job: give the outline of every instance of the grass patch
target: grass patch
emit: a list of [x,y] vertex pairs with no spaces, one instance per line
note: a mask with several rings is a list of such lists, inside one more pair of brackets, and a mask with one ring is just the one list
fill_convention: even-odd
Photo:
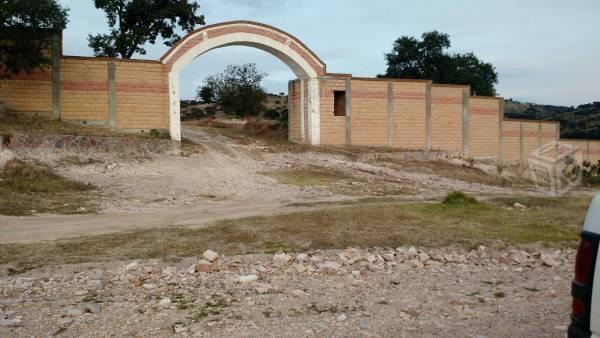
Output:
[[341,171],[334,169],[319,167],[308,167],[288,170],[279,170],[271,172],[260,173],[275,178],[281,183],[303,187],[318,186],[326,188],[335,193],[344,194],[355,194],[361,189],[360,185],[353,185],[363,183],[362,179],[356,178]]
[[478,204],[478,201],[473,197],[469,196],[462,192],[458,191],[453,191],[449,193],[448,193],[442,203],[446,205],[473,205]]
[[9,161],[0,173],[0,214],[18,216],[29,215],[34,210],[39,213],[51,212],[56,213],[87,213],[95,211],[97,206],[88,193],[96,188],[88,184],[68,180],[56,174],[49,167],[34,165],[14,159]]
[[210,248],[226,255],[283,250],[299,251],[354,247],[395,247],[400,245],[439,246],[455,245],[470,248],[480,244],[488,245],[495,240],[517,245],[535,242],[574,246],[589,203],[591,198],[572,198],[562,198],[563,202],[557,206],[538,209],[512,210],[493,204],[484,203],[460,205],[448,205],[440,203],[396,203],[341,207],[265,217],[255,217],[222,221],[203,229],[167,228],[94,236],[80,237],[72,239],[30,244],[0,244],[0,264],[15,271],[20,271],[49,264],[74,263],[123,259],[158,258],[169,260],[174,258],[201,255],[203,251]]

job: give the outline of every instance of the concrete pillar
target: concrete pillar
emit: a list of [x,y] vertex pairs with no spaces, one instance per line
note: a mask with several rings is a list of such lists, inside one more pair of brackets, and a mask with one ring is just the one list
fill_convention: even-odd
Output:
[[351,146],[352,142],[352,130],[351,126],[352,120],[352,111],[351,106],[352,98],[351,79],[350,77],[345,80],[345,117],[346,139],[346,144]]
[[319,78],[312,78],[308,80],[308,118],[309,126],[308,130],[309,134],[309,141],[311,145],[320,145],[320,93]]
[[181,141],[180,111],[180,102],[179,79],[179,73],[175,72],[170,72],[168,76],[169,80],[169,90],[170,118],[170,132],[172,140]]
[[300,80],[300,128],[301,142],[304,143],[306,142],[305,123],[305,82],[304,80]]
[[61,64],[60,60],[61,54],[61,45],[60,36],[58,33],[54,33],[51,38],[52,50],[52,117],[50,117],[54,120],[60,120],[61,116],[60,91],[61,93],[60,82],[61,78],[60,73],[60,68]]
[[293,104],[292,100],[293,90],[293,83],[292,81],[288,81],[288,100],[287,104],[288,114],[288,140],[292,141],[292,131],[293,121],[292,114]]
[[538,121],[538,147],[539,149],[542,145],[542,129],[543,131],[542,123],[539,123]]
[[464,156],[469,156],[470,152],[469,147],[469,105],[470,89],[463,89],[463,126],[462,124],[463,131],[463,152]]
[[426,86],[426,149],[431,151],[432,147],[432,82],[428,82]]
[[115,62],[111,60],[108,63],[108,73],[109,107],[109,125],[112,129],[116,129],[116,85],[115,81],[116,75],[116,67]]
[[524,159],[525,159],[524,138],[524,127],[523,123],[519,123],[519,130],[520,150],[520,165],[523,166],[525,162]]
[[388,133],[387,138],[388,146],[391,147],[393,146],[393,112],[394,108],[393,103],[393,82],[390,80],[388,80],[387,103],[387,123],[388,127],[387,130]]
[[499,121],[498,125],[499,131],[499,144],[498,157],[498,161],[501,162],[503,161],[503,120],[504,116],[505,106],[504,100],[500,100],[499,103]]

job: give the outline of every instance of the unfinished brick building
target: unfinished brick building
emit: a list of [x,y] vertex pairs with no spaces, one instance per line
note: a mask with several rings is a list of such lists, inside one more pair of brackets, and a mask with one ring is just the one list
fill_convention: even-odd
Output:
[[295,37],[276,28],[255,22],[234,21],[204,27],[189,34],[157,61],[63,56],[60,35],[53,36],[52,51],[53,65],[47,69],[31,74],[21,74],[0,81],[0,98],[9,110],[91,125],[102,125],[123,131],[140,132],[152,129],[167,129],[175,140],[180,140],[179,74],[195,58],[213,49],[234,45],[250,46],[269,52],[287,64],[299,79],[289,82],[289,139],[294,142],[316,145],[358,145],[453,151],[477,158],[491,158],[506,161],[525,161],[529,153],[552,141],[578,146],[581,150],[579,159],[600,160],[600,142],[583,140],[560,140],[558,122],[546,122],[504,119],[503,98],[471,96],[469,86],[435,84],[426,80],[359,78],[346,74],[327,74],[325,62]]

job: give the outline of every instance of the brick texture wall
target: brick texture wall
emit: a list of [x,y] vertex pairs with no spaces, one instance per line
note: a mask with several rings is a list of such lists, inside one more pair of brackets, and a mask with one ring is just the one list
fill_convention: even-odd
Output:
[[499,134],[500,112],[501,100],[494,98],[470,97],[469,102],[469,129],[468,133],[469,139],[469,155],[475,158],[494,158],[498,156],[500,144]]
[[432,90],[432,148],[437,150],[452,151],[463,151],[463,92],[465,87],[433,85]]
[[117,61],[115,81],[116,85],[116,96],[117,128],[122,129],[168,129],[169,125],[169,106],[168,83],[168,75],[163,70],[163,65],[159,63],[122,61]]
[[61,103],[61,118],[67,120],[74,120],[97,121],[107,122],[109,118],[108,68],[108,61],[91,58],[61,58],[61,93],[60,97]]
[[351,85],[351,106],[352,110],[351,119],[351,143],[354,145],[377,146],[387,146],[388,129],[387,124],[388,119],[387,114],[387,81],[357,80],[353,79]]
[[326,78],[321,83],[320,113],[321,135],[321,144],[339,145],[346,144],[346,116],[334,116],[334,91],[345,91],[346,87],[346,78]]
[[503,161],[518,161],[520,158],[520,122],[504,120],[502,123],[503,132],[502,136],[502,145]]
[[291,102],[291,110],[288,117],[290,124],[290,141],[299,143],[301,142],[300,111],[300,81],[297,80],[292,82],[292,91],[289,95],[289,99]]
[[392,146],[397,147],[412,149],[422,149],[426,147],[426,98],[427,84],[424,82],[415,82],[395,81],[392,83],[393,87]]
[[5,102],[7,109],[17,112],[39,113],[42,117],[47,118],[51,117],[52,109],[52,73],[51,69],[46,69],[42,71],[37,71],[30,74],[23,73],[23,74],[12,75],[9,79],[0,79],[0,101]]

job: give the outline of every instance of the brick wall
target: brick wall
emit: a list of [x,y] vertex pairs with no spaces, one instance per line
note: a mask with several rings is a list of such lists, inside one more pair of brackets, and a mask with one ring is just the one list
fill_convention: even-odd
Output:
[[494,98],[470,97],[469,102],[469,129],[468,133],[469,147],[469,155],[475,158],[494,158],[498,157],[500,144],[499,133],[501,99]]
[[291,111],[289,111],[289,117],[288,115],[291,130],[289,135],[290,141],[299,143],[301,142],[300,111],[300,81],[296,80],[292,82],[291,89],[293,90],[289,93],[289,99],[291,103]]
[[346,87],[346,78],[327,78],[321,81],[320,116],[321,132],[320,136],[322,144],[339,145],[346,144],[346,116],[334,116],[334,91],[345,91]]
[[23,74],[12,75],[9,79],[0,79],[0,101],[5,102],[7,109],[16,112],[38,113],[45,118],[50,118],[52,111],[52,70],[49,68],[42,71],[37,71],[30,74],[23,73]]
[[388,119],[387,114],[387,90],[387,82],[375,80],[362,80],[352,79],[351,86],[351,143],[354,145],[379,146],[387,146],[388,129],[387,124]]
[[432,148],[437,150],[452,151],[463,151],[463,93],[466,87],[460,86],[432,85],[432,90]]
[[118,129],[169,129],[169,106],[168,83],[168,75],[163,70],[163,64],[156,62],[144,62],[116,61],[116,68],[115,82],[116,86],[116,120]]
[[426,108],[427,82],[392,81],[393,99],[392,105],[393,109],[392,118],[392,146],[411,149],[422,149],[426,147]]
[[108,61],[99,59],[89,58],[61,58],[61,69],[60,73],[61,81],[61,93],[60,97],[61,107],[61,118],[65,120],[75,120],[108,122],[109,116],[108,67]]
[[502,123],[502,147],[503,161],[520,161],[520,122],[505,120]]

